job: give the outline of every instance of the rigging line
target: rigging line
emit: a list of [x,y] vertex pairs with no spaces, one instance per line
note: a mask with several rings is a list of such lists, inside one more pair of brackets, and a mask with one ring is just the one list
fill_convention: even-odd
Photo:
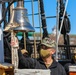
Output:
[[57,0],[57,11],[56,9],[57,14],[56,19],[57,19],[56,24],[56,42],[57,42],[56,45],[56,51],[55,58],[58,63],[58,40],[57,40],[58,36],[58,31],[59,19],[59,0]]
[[66,0],[66,2],[64,10],[63,16],[60,27],[60,31],[58,35],[58,39],[56,40],[59,40],[60,34],[63,24],[65,14],[68,3],[68,0]]
[[[57,17],[56,15],[57,19],[57,24],[56,29],[57,27],[56,32],[56,37],[57,35],[56,40],[57,44],[56,45],[56,60],[58,63],[58,42],[60,35],[60,34],[58,31],[59,19],[59,12],[57,11]],[[67,0],[65,6],[63,16],[63,18],[61,22],[60,33],[61,31],[62,27],[65,14],[66,8],[67,8],[68,0]],[[59,10],[59,0],[57,0],[57,6],[58,8],[56,9]]]
[[[25,0],[27,1],[24,0],[24,2],[32,2],[31,0]],[[39,0],[34,0],[33,2],[34,2]]]
[[6,16],[6,14],[10,7],[15,1],[16,0],[13,0],[8,6],[6,10],[5,11],[3,18],[0,20],[0,24],[1,24]]

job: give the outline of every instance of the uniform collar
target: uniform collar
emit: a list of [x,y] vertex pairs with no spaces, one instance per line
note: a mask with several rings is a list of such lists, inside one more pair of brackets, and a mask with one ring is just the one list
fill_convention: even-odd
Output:
[[[53,61],[50,67],[48,68],[52,68],[57,67],[57,63],[53,58]],[[45,64],[43,60],[41,59],[43,58],[40,58],[38,59],[40,63]]]
[[57,67],[57,63],[54,59],[50,67],[51,68]]

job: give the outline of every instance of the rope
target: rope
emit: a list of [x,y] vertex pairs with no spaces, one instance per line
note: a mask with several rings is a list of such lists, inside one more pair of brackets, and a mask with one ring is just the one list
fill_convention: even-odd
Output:
[[[68,1],[69,0],[67,0],[65,6],[63,14],[63,18],[61,22],[60,28],[60,32],[58,34],[58,31],[56,31],[57,33],[57,39],[56,52],[56,60],[58,63],[58,43],[61,31],[63,24],[65,13],[67,7]],[[57,15],[58,19],[57,22],[58,20],[57,24],[59,25],[59,15]],[[59,0],[56,1],[59,3]],[[59,8],[59,5],[56,6]],[[58,8],[58,10],[59,10],[59,9]],[[58,14],[59,14],[59,13],[58,12]],[[58,30],[58,27],[57,28]]]
[[65,6],[63,15],[63,19],[62,19],[60,27],[60,31],[58,35],[58,39],[56,40],[59,40],[60,35],[63,24],[65,13],[68,3],[68,0],[67,0]]

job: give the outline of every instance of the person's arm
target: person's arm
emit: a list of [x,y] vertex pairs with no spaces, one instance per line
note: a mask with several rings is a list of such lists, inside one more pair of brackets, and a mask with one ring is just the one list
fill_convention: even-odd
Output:
[[63,74],[61,75],[67,75],[65,70],[63,66],[62,69]]
[[67,75],[65,70],[63,66],[59,63],[58,64],[59,73],[62,75]]
[[63,66],[61,65],[62,70],[61,68],[62,72],[62,75],[67,75],[65,70]]
[[18,50],[18,54],[20,66],[21,64],[26,68],[34,68],[35,64],[35,62],[36,60],[32,58],[28,57],[24,57],[21,52],[22,51]]

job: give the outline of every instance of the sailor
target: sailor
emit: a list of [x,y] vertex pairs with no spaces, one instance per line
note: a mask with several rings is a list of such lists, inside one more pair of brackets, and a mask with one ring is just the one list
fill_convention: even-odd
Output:
[[46,38],[43,39],[41,45],[39,52],[40,56],[38,59],[36,59],[28,57],[24,57],[21,53],[20,48],[18,51],[19,60],[22,65],[26,68],[31,69],[50,69],[51,71],[51,75],[66,75],[65,69],[63,67],[60,63],[56,62],[54,58],[53,57],[54,54],[56,50],[56,43],[53,39],[52,41],[51,39],[46,37]]
[[69,66],[76,66],[76,47],[73,51],[73,53],[72,58],[70,63],[66,63],[64,66],[65,70],[67,74],[68,75],[69,75]]

